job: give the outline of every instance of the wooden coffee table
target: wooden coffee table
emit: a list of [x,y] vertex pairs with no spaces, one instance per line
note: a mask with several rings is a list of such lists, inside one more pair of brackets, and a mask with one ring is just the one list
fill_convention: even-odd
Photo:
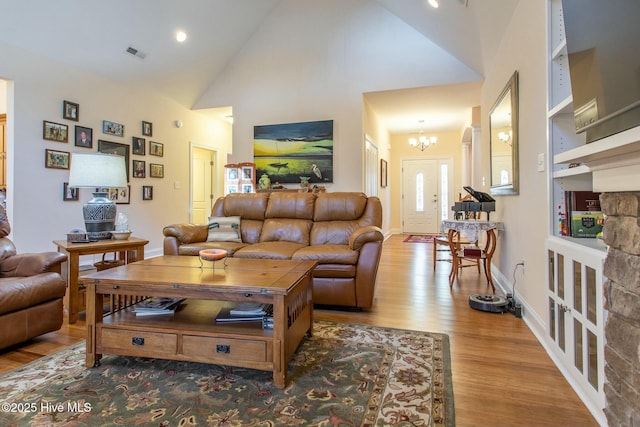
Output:
[[[86,365],[91,368],[98,364],[102,354],[114,354],[202,362],[272,371],[275,385],[281,388],[285,386],[287,366],[289,360],[304,337],[312,333],[313,308],[312,295],[312,272],[317,262],[310,261],[244,259],[228,258],[226,264],[205,262],[202,268],[198,256],[163,256],[129,264],[85,276],[79,279],[87,287],[87,322]],[[183,297],[187,299],[173,315],[136,316],[130,307],[121,309],[104,316],[102,309],[106,296],[139,296]],[[237,302],[273,303],[274,313],[273,329],[263,329],[261,322],[249,322],[226,324],[214,321],[219,309]]]

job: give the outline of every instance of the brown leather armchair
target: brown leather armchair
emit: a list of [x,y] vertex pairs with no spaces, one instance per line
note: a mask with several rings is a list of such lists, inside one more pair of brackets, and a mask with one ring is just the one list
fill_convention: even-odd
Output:
[[63,298],[67,287],[61,276],[61,263],[67,260],[66,255],[56,252],[30,253],[18,254],[12,241],[6,237],[10,231],[10,226],[4,208],[0,207],[0,348],[4,348],[30,339],[39,335],[59,329],[63,321]]

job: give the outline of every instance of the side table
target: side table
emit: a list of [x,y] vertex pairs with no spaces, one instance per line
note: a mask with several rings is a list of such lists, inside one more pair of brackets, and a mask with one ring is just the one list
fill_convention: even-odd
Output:
[[[491,271],[491,260],[496,247],[497,240],[496,231],[501,231],[505,228],[501,222],[476,220],[443,220],[441,226],[442,230],[448,230],[448,239],[452,254],[452,268],[449,276],[450,286],[452,286],[458,274],[458,270],[460,265],[460,258],[470,258],[477,261],[482,260],[487,281],[495,294],[495,285],[494,287]],[[487,238],[484,248],[478,248],[479,252],[475,255],[466,256],[462,256],[458,244],[454,241],[455,237],[458,233],[477,245],[481,232],[486,232]]]
[[[68,256],[67,265],[67,291],[65,298],[68,324],[76,323],[78,314],[81,309],[80,291],[78,282],[79,272],[79,260],[82,255],[103,254],[111,252],[117,252],[120,260],[124,260],[125,264],[144,259],[144,247],[149,240],[133,237],[126,240],[100,240],[95,242],[83,243],[72,243],[65,240],[54,240],[53,242],[57,247],[58,251]],[[135,251],[135,256],[129,256],[128,251]]]

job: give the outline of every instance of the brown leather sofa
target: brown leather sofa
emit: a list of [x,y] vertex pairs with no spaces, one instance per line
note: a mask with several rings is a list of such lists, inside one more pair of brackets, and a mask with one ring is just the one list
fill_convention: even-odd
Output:
[[63,320],[63,298],[67,287],[61,276],[61,263],[67,259],[66,255],[56,252],[32,253],[17,254],[14,244],[6,237],[10,232],[10,227],[4,208],[0,207],[0,348],[4,348],[30,339],[45,333],[57,330],[61,327]]
[[211,217],[240,217],[240,227],[241,241],[207,241],[209,234],[208,225],[176,224],[164,227],[164,255],[198,255],[200,250],[214,248],[225,249],[231,257],[304,260],[313,260],[318,262],[313,274],[313,293],[314,303],[320,305],[340,306],[360,309],[372,307],[377,273],[383,241],[382,225],[382,207],[379,199],[358,192],[312,193],[288,192],[262,192],[250,194],[232,194],[218,199],[212,208]]

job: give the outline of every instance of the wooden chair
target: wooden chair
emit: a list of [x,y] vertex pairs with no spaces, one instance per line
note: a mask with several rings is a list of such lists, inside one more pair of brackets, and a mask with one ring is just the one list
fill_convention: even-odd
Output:
[[492,280],[491,269],[491,259],[496,247],[496,235],[494,230],[487,230],[486,234],[487,238],[482,247],[478,246],[463,246],[456,243],[456,231],[451,228],[448,232],[448,238],[450,249],[452,253],[452,266],[449,278],[451,288],[455,280],[462,265],[465,260],[470,260],[478,264],[478,270],[480,261],[482,262],[487,282],[491,287],[495,294],[495,288]]
[[[434,237],[433,242],[433,269],[436,270],[436,262],[443,261],[451,263],[453,258],[450,246],[449,239],[448,235]],[[465,238],[461,236],[459,232],[455,232],[454,241],[458,249],[463,245],[468,245],[472,243]],[[480,272],[479,265],[479,261],[472,264],[468,264],[460,265],[460,268],[465,267],[477,265],[478,269],[478,272]],[[446,252],[452,255],[449,257],[438,257],[438,252]],[[444,245],[445,249],[437,248]]]

